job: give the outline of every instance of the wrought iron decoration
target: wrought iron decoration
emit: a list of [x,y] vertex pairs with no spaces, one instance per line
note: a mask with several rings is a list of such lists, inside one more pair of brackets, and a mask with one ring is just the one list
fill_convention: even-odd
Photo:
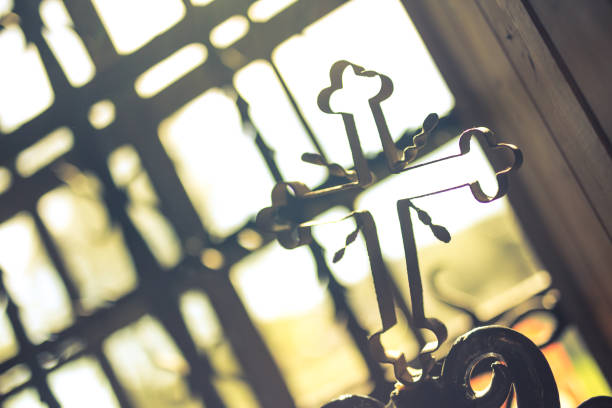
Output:
[[[397,322],[390,279],[385,270],[375,223],[370,211],[353,211],[343,218],[354,217],[358,228],[347,237],[345,247],[334,255],[334,262],[342,258],[346,246],[355,240],[359,232],[363,234],[371,268],[382,326],[380,330],[368,338],[371,354],[381,363],[392,364],[397,382],[387,407],[499,407],[507,400],[513,386],[519,407],[555,408],[560,406],[558,392],[552,373],[543,355],[535,344],[516,331],[499,326],[490,326],[477,328],[460,337],[453,345],[445,359],[438,361],[432,355],[447,338],[447,330],[442,321],[425,315],[422,284],[413,232],[410,208],[416,211],[419,220],[428,226],[439,240],[449,243],[450,235],[444,227],[434,224],[427,213],[413,204],[411,199],[469,186],[474,198],[480,202],[487,203],[504,196],[508,189],[509,175],[521,166],[522,153],[514,144],[496,143],[490,130],[482,127],[465,130],[459,137],[460,154],[421,164],[411,166],[438,123],[438,116],[430,113],[424,121],[422,131],[413,138],[413,144],[403,150],[397,148],[392,140],[380,104],[392,94],[393,84],[389,77],[343,60],[333,64],[330,71],[330,85],[319,93],[317,103],[322,112],[342,115],[354,164],[354,170],[348,170],[335,163],[329,163],[322,155],[305,153],[301,160],[326,167],[330,175],[345,178],[344,183],[312,191],[300,181],[278,182],[272,190],[272,205],[261,210],[257,216],[257,224],[263,230],[274,233],[282,246],[290,249],[311,243],[311,228],[318,224],[314,221],[301,219],[301,209],[306,201],[352,189],[366,189],[374,180],[361,146],[354,116],[350,113],[334,111],[330,105],[331,95],[343,88],[342,75],[349,68],[359,77],[380,77],[380,89],[368,102],[382,145],[384,156],[391,173],[399,173],[462,156],[469,152],[471,137],[478,137],[492,149],[506,149],[512,154],[513,163],[496,173],[498,189],[492,197],[484,193],[477,180],[449,188],[399,200],[397,206],[404,247],[411,300],[412,314],[409,323],[419,343],[420,351],[416,359],[409,361],[403,353],[393,353],[385,350],[379,338]],[[475,365],[488,362],[493,372],[492,383],[486,391],[477,396],[468,383]],[[326,408],[386,407],[380,401],[365,396],[346,396],[326,404]],[[601,397],[582,403],[581,408],[611,407],[612,398]],[[435,334],[435,341],[426,344],[422,332],[424,328]]]

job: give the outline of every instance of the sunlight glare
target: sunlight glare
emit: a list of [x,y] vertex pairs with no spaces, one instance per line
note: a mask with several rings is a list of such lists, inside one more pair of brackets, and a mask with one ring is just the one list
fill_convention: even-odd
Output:
[[248,10],[248,17],[254,22],[261,23],[265,23],[297,1],[298,0],[258,0],[251,4]]
[[16,168],[19,174],[23,177],[29,177],[70,150],[73,146],[74,140],[73,134],[69,128],[65,127],[60,127],[44,137],[18,154],[16,160]]
[[0,31],[0,54],[4,60],[0,65],[0,112],[0,131],[7,133],[13,132],[26,122],[45,110],[53,103],[54,94],[45,69],[36,46],[30,43],[26,44],[25,35],[19,26],[11,25]]
[[240,15],[234,15],[213,28],[210,33],[210,42],[217,48],[223,49],[230,46],[242,38],[248,33],[249,27],[249,23],[248,19]]
[[160,62],[156,64],[140,75],[136,80],[134,86],[137,94],[143,98],[151,98],[178,80],[197,67],[203,64],[207,57],[207,49],[203,44],[197,43],[193,43],[183,47]]
[[133,52],[145,45],[155,37],[172,27],[185,16],[185,4],[180,0],[158,0],[154,1],[146,0],[91,0],[115,48],[119,54],[128,54]]

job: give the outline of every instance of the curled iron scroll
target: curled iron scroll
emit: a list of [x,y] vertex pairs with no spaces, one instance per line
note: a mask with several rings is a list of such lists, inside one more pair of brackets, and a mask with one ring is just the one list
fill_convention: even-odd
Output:
[[[487,326],[472,330],[456,340],[443,363],[441,374],[413,384],[397,386],[391,394],[387,408],[419,408],[423,407],[450,408],[500,408],[513,390],[519,408],[560,408],[559,393],[551,370],[545,357],[537,346],[525,336],[514,330],[499,326]],[[477,393],[471,388],[470,381],[475,365],[486,360],[493,373],[491,383],[487,390]],[[368,397],[352,396],[328,403],[323,408],[340,408],[383,407],[382,403],[377,404]],[[602,396],[589,399],[581,404],[578,408],[612,408],[612,398]]]

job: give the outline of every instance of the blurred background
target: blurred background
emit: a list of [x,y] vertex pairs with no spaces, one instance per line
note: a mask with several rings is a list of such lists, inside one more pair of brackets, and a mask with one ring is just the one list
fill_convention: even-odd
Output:
[[[486,115],[472,123],[464,94],[449,86],[448,58],[435,58],[447,68],[439,70],[408,13],[422,17],[425,9],[395,0],[64,0],[0,1],[0,405],[9,408],[54,407],[315,407],[344,392],[385,396],[393,380],[392,372],[374,362],[367,352],[366,337],[381,326],[367,256],[361,235],[337,264],[331,260],[355,226],[353,219],[315,227],[313,244],[289,251],[254,226],[254,214],[270,204],[270,192],[277,181],[302,181],[312,189],[338,180],[328,178],[325,168],[300,161],[301,153],[310,152],[351,168],[352,161],[341,117],[320,112],[315,102],[319,91],[329,85],[329,68],[342,58],[392,77],[395,93],[381,105],[397,146],[408,146],[428,112],[436,112],[442,120],[419,161],[424,162],[459,153],[457,134],[474,125],[490,126]],[[465,188],[413,201],[453,235],[449,245],[436,241],[427,227],[415,221],[415,232],[425,289],[425,312],[446,322],[451,340],[478,325],[497,322],[517,328],[542,346],[556,376],[563,407],[573,407],[592,395],[611,394],[601,361],[592,357],[584,326],[577,325],[559,278],[545,261],[516,206],[523,201],[520,178],[514,197],[479,204]],[[401,235],[395,208],[396,200],[478,179],[490,195],[496,191],[492,154],[473,140],[471,152],[463,158],[389,177],[375,127],[366,119],[359,122],[362,144],[378,182],[360,194],[349,192],[318,201],[308,210],[319,220],[336,219],[355,209],[371,210],[376,220],[385,262],[398,293],[400,324],[382,337],[385,345],[414,357],[419,348],[405,321],[410,302]],[[540,220],[530,228],[545,230],[546,220]],[[486,379],[475,379],[474,387],[486,388]],[[514,141],[513,135],[499,133],[502,141]],[[531,160],[529,146],[520,145]]]

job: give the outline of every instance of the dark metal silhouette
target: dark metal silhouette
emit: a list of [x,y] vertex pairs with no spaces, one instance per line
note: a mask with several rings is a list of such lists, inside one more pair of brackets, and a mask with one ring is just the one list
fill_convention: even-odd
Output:
[[[346,247],[355,240],[359,232],[363,234],[370,263],[382,326],[380,330],[369,337],[370,351],[378,362],[392,364],[398,384],[387,407],[499,407],[515,393],[519,407],[559,408],[559,395],[551,370],[539,348],[523,335],[506,327],[490,326],[475,329],[461,337],[455,342],[445,359],[438,361],[432,355],[448,337],[446,327],[440,320],[426,317],[421,277],[410,212],[411,208],[416,211],[421,222],[429,226],[439,241],[450,242],[450,235],[444,227],[434,224],[427,213],[413,204],[410,197],[396,202],[403,240],[412,307],[409,324],[419,342],[420,352],[416,359],[408,361],[405,354],[386,351],[379,337],[397,323],[392,285],[386,272],[374,219],[369,211],[353,211],[343,218],[354,217],[358,228],[347,236],[345,246],[334,255],[334,263],[342,258]],[[391,95],[394,87],[389,77],[345,61],[338,61],[330,68],[330,86],[322,90],[317,98],[321,111],[332,114],[341,114],[352,153],[354,169],[346,169],[335,163],[331,163],[320,154],[307,153],[302,156],[303,161],[327,167],[330,175],[343,178],[346,182],[312,191],[302,182],[278,182],[272,190],[272,205],[258,212],[257,223],[262,230],[274,233],[280,244],[289,250],[312,242],[311,229],[319,223],[304,218],[303,211],[306,202],[348,190],[363,190],[372,184],[374,179],[362,149],[354,116],[350,113],[334,111],[330,105],[331,95],[343,87],[342,78],[343,72],[350,67],[357,76],[370,77],[379,76],[381,81],[380,91],[368,101],[378,131],[387,165],[391,173],[399,173],[461,156],[469,152],[471,137],[476,136],[490,148],[510,150],[514,161],[507,167],[496,172],[497,190],[493,197],[484,193],[478,181],[472,181],[447,189],[428,192],[421,197],[468,186],[478,202],[487,203],[506,195],[509,185],[509,175],[520,167],[522,162],[522,152],[514,145],[495,142],[492,132],[485,128],[475,128],[464,131],[459,138],[460,154],[410,167],[437,124],[438,116],[432,113],[425,119],[422,132],[414,138],[413,145],[403,150],[396,148],[388,129],[380,103]],[[489,364],[493,373],[492,383],[485,393],[477,395],[468,383],[474,368],[483,362]],[[347,396],[324,405],[328,408],[375,408],[386,407],[383,403],[369,397]],[[436,340],[426,344],[421,333],[422,328],[434,332]],[[594,407],[607,399],[587,402],[580,407]]]

